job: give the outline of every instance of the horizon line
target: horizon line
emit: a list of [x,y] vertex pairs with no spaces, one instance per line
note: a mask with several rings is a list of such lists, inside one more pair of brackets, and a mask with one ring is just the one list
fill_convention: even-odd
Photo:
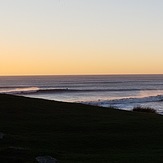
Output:
[[119,73],[121,74],[115,73],[111,73],[109,74],[21,74],[23,75],[19,74],[11,75],[10,74],[4,75],[0,75],[0,77],[23,77],[23,76],[25,77],[28,76],[26,77],[31,76],[121,76],[125,75],[123,76],[128,75],[163,75],[163,73],[150,73],[152,74],[148,73]]

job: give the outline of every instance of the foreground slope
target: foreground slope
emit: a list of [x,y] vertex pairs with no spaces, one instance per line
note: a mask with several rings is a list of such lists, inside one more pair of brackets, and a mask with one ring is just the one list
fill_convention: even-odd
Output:
[[79,104],[67,103],[36,99],[7,95],[0,95],[0,131],[5,134],[4,138],[0,140],[0,162],[25,162],[33,163],[36,156],[49,155],[64,163],[81,163],[100,162],[117,163],[122,162],[129,163],[133,162],[137,163],[162,162],[163,158],[163,117],[155,114],[137,113],[117,110],[109,108],[103,108]]

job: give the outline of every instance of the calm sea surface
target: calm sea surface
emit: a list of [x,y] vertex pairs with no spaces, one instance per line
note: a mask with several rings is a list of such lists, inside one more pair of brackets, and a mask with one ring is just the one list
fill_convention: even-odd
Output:
[[156,109],[159,113],[163,114],[163,75],[93,75],[91,76],[30,76],[8,77],[0,77],[0,93],[6,93],[19,95],[38,98],[70,102],[87,103],[87,104],[96,105],[107,107],[110,106],[114,106],[120,109],[131,110],[135,106],[141,105],[142,106],[148,106]]

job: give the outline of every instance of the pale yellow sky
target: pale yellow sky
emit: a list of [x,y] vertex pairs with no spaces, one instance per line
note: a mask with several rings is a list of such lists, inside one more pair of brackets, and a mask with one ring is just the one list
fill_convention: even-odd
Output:
[[0,5],[0,13],[1,17],[0,28],[0,75],[58,75],[81,74],[163,74],[163,50],[162,46],[163,40],[163,13],[162,9],[163,5],[163,1],[159,0],[154,1],[150,0],[132,0],[134,1],[126,0],[112,0],[108,1],[104,0],[99,1],[95,0],[83,0],[82,2],[78,0],[63,0],[57,1],[47,0],[46,2],[42,0],[30,0],[27,2],[7,0]]

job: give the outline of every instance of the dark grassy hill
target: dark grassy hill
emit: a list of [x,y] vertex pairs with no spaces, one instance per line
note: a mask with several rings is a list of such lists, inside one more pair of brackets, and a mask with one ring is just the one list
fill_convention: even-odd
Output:
[[58,102],[7,95],[0,95],[0,131],[5,134],[4,138],[0,142],[0,163],[10,162],[21,163],[30,163],[34,162],[36,156],[43,155],[49,155],[57,159],[61,163],[101,163],[144,163],[163,162],[163,116],[149,113],[137,113],[117,110],[109,108],[103,108],[79,104]]

